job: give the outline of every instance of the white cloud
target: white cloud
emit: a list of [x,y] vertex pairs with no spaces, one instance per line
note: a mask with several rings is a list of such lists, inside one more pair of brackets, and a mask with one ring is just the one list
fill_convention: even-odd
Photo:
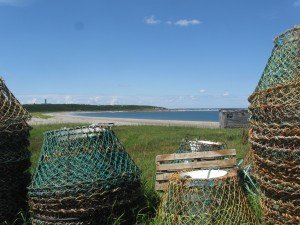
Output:
[[0,0],[0,5],[16,6],[23,6],[32,1],[30,0]]
[[91,104],[96,104],[96,105],[100,103],[101,99],[101,96],[93,96],[89,98],[88,103]]
[[205,93],[207,91],[204,89],[200,89],[199,92],[201,93]]
[[161,21],[157,19],[156,19],[154,15],[152,15],[148,17],[145,17],[145,20],[144,20],[146,24],[151,25],[159,24]]
[[29,100],[26,102],[29,104],[36,104],[37,102],[37,98],[33,98]]
[[182,19],[177,21],[173,24],[175,25],[185,27],[192,25],[197,25],[201,24],[201,21],[200,21],[196,19],[189,20],[185,19]]
[[16,97],[24,104],[43,104],[46,98],[49,104],[63,104],[67,103],[82,104],[105,105],[116,105],[121,104],[125,105],[127,104],[138,105],[142,104],[147,105],[160,106],[170,108],[214,108],[218,107],[220,108],[225,107],[229,108],[236,107],[247,107],[248,103],[247,99],[248,95],[239,95],[229,94],[229,91],[225,91],[221,94],[206,94],[204,95],[200,93],[193,95],[160,95],[162,96],[154,95],[93,95],[85,94],[87,95],[65,94],[42,94],[20,95]]
[[119,104],[119,100],[117,96],[113,96],[110,102],[110,105],[115,105]]
[[[175,22],[170,20],[166,21],[165,24],[170,25],[185,27],[193,25],[198,25],[202,23],[203,22],[197,19],[190,19],[192,20],[185,19],[181,19],[176,21]],[[152,16],[145,17],[144,22],[149,25],[155,25],[160,23],[163,21],[158,20],[154,15],[150,15]]]
[[296,0],[293,5],[295,7],[300,7],[300,0]]
[[68,95],[64,97],[64,103],[69,104],[75,103],[74,102],[73,97],[69,95]]
[[223,94],[223,96],[229,96],[230,95],[229,91],[225,91]]
[[196,96],[192,95],[191,95],[188,97],[192,100],[196,100]]

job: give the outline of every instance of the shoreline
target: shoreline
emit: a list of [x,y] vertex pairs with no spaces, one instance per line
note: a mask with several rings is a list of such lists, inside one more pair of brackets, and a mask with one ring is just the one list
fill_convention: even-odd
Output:
[[126,125],[145,125],[166,126],[184,126],[188,127],[209,128],[219,128],[219,122],[199,121],[193,121],[171,120],[163,120],[141,119],[133,119],[121,118],[99,117],[89,117],[73,115],[72,114],[77,112],[61,112],[57,113],[44,113],[52,117],[47,119],[36,118],[32,118],[29,122],[30,125],[41,125],[54,124],[77,123],[87,124],[108,123],[113,123],[117,126]]

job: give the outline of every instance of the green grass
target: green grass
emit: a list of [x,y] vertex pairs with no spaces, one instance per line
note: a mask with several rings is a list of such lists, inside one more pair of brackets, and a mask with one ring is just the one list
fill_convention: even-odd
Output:
[[[155,157],[159,154],[174,153],[177,149],[182,139],[188,137],[193,138],[197,137],[202,139],[226,143],[228,148],[233,148],[237,150],[237,157],[242,159],[248,147],[248,144],[244,144],[245,140],[243,129],[208,129],[200,128],[182,127],[150,126],[119,126],[112,128],[125,146],[128,152],[142,171],[143,182],[145,185],[145,196],[147,200],[147,204],[146,209],[139,214],[139,220],[140,224],[156,224],[151,219],[155,212],[157,206],[158,200],[156,193],[154,190],[155,176]],[[71,127],[78,126],[78,124],[57,124],[53,125],[39,125],[33,126],[30,139],[31,144],[30,149],[32,153],[32,164],[31,171],[34,171],[35,167],[36,167],[43,141],[43,132],[50,130],[59,129],[63,127]]]
[[38,112],[32,112],[34,113],[30,113],[33,118],[47,119],[52,118],[52,116],[42,113]]
[[[196,137],[207,140],[222,142],[226,144],[228,148],[233,148],[237,150],[237,157],[242,158],[249,145],[243,143],[242,136],[242,129],[208,129],[200,128],[182,127],[150,126],[119,126],[112,128],[125,146],[128,152],[136,163],[141,169],[143,173],[143,178],[147,183],[147,188],[154,188],[155,166],[155,159],[156,155],[161,154],[174,153],[177,149],[182,139],[188,137]],[[32,165],[31,170],[33,171],[36,165],[42,144],[43,140],[43,133],[49,130],[59,129],[65,127],[79,126],[79,124],[56,124],[54,125],[41,125],[33,126],[30,139],[31,144],[30,149],[32,153]]]
[[142,169],[143,177],[147,183],[148,188],[154,188],[155,172],[155,159],[156,155],[161,154],[173,153],[177,150],[180,143],[183,138],[189,137],[191,138],[196,137],[207,140],[225,142],[228,148],[235,148],[237,151],[237,157],[241,159],[244,155],[248,145],[243,144],[242,137],[242,130],[238,129],[207,129],[199,128],[177,127],[153,126],[122,126],[120,127],[115,127],[114,130],[125,146],[127,150],[139,167]]

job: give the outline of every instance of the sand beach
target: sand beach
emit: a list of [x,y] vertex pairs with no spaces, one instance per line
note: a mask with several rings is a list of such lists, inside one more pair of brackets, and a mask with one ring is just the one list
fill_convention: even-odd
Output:
[[117,126],[122,125],[149,125],[170,126],[185,126],[189,127],[210,128],[219,128],[219,122],[195,121],[189,121],[167,120],[163,120],[141,119],[115,118],[101,117],[86,117],[82,116],[72,115],[72,112],[60,112],[58,113],[48,113],[46,114],[52,117],[47,119],[36,118],[32,118],[29,123],[30,125],[51,124],[77,123],[89,124],[106,123],[113,123]]

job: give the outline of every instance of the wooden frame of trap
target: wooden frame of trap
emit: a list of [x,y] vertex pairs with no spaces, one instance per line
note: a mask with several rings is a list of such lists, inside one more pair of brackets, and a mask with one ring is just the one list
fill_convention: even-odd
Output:
[[162,191],[166,189],[169,181],[171,177],[174,173],[183,172],[194,170],[209,169],[216,169],[229,170],[235,168],[237,164],[236,157],[236,149],[227,149],[223,150],[209,151],[186,153],[181,153],[158,155],[156,158],[156,174],[155,191]]

